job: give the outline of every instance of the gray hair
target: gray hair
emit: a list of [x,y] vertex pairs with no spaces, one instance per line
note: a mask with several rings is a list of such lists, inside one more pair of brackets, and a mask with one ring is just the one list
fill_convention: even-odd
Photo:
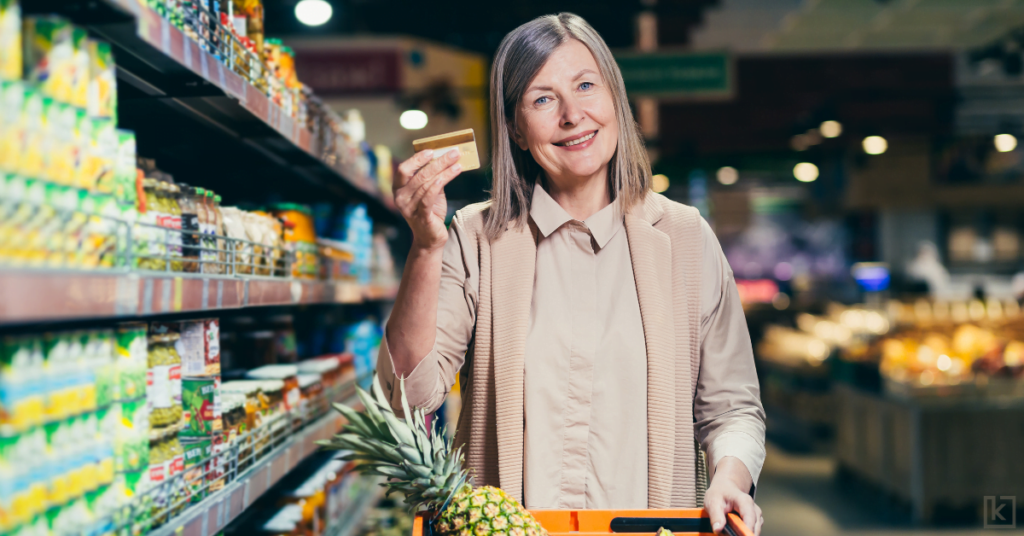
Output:
[[485,232],[489,239],[498,238],[512,222],[517,226],[526,224],[532,199],[532,188],[541,169],[529,152],[521,149],[511,138],[516,128],[516,110],[529,84],[546,62],[554,50],[572,38],[586,46],[594,56],[606,85],[610,88],[619,126],[616,150],[609,164],[609,185],[613,198],[618,200],[623,211],[643,200],[651,184],[651,166],[640,132],[630,109],[622,76],[611,52],[602,38],[584,19],[570,12],[539,17],[513,30],[501,41],[492,66],[490,88],[490,108],[493,141],[492,156],[493,179],[492,188],[492,202],[485,225]]

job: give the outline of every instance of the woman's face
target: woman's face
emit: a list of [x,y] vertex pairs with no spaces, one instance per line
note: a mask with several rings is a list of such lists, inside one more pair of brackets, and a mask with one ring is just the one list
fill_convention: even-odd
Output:
[[524,150],[528,150],[536,161],[552,180],[564,184],[595,178],[605,179],[608,165],[615,151],[618,138],[618,127],[612,94],[601,74],[595,59],[587,47],[577,40],[569,40],[554,51],[528,87],[517,110],[517,123],[516,142]]

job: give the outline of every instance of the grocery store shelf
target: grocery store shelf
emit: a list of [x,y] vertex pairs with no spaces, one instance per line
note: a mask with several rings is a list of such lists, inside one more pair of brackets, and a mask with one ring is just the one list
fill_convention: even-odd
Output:
[[[338,432],[345,421],[341,416],[332,411],[295,434],[221,490],[209,496],[166,524],[150,533],[155,536],[203,536],[215,534],[226,526],[300,463],[319,449],[316,441],[328,439]],[[360,409],[362,405],[354,394],[346,401],[347,405]]]
[[[201,183],[222,192],[243,194],[253,188],[279,192],[282,186],[298,189],[297,183],[305,184],[307,196],[329,194],[366,201],[374,217],[397,222],[398,216],[391,198],[382,194],[373,180],[345,164],[320,160],[319,140],[306,126],[289,117],[262,92],[204,50],[157,13],[136,0],[32,0],[23,6],[27,13],[57,12],[88,28],[92,34],[112,44],[117,66],[119,89],[119,126],[139,132],[139,146],[144,156],[153,156],[173,174],[193,177],[189,182]],[[165,156],[182,156],[186,150],[189,158],[161,158]],[[202,171],[194,169],[197,162],[202,162]],[[197,174],[204,175],[202,181],[195,180]]]
[[363,286],[354,283],[249,277],[215,277],[178,273],[149,273],[0,270],[0,325],[38,321],[65,320],[212,311],[264,306],[314,304],[350,304],[393,299],[398,289],[394,286],[369,285]]

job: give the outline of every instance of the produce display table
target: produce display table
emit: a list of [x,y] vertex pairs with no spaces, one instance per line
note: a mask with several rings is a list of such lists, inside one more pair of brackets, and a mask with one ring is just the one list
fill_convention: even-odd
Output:
[[982,507],[984,496],[1024,496],[1024,465],[1021,454],[1024,444],[1024,399],[1018,398],[966,400],[958,397],[913,398],[864,392],[838,383],[835,387],[837,407],[836,454],[840,466],[872,484],[910,502],[914,522],[930,522],[938,508]]

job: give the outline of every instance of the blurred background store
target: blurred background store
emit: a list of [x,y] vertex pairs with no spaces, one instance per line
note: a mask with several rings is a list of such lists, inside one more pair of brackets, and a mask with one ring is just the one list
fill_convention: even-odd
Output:
[[[211,534],[408,535],[410,519],[375,486],[314,444],[339,429],[329,402],[353,402],[354,384],[368,384],[410,236],[390,197],[394,167],[413,153],[411,140],[472,127],[484,165],[448,185],[449,212],[487,197],[489,182],[488,72],[492,55],[506,32],[538,15],[571,10],[591,22],[615,52],[654,166],[656,191],[698,208],[715,229],[734,272],[750,328],[768,421],[768,458],[757,489],[767,535],[974,534],[1015,527],[1024,500],[1024,147],[1024,0],[606,0],[593,2],[356,0],[0,0],[0,534]],[[452,424],[460,409],[456,391],[435,418]]]

